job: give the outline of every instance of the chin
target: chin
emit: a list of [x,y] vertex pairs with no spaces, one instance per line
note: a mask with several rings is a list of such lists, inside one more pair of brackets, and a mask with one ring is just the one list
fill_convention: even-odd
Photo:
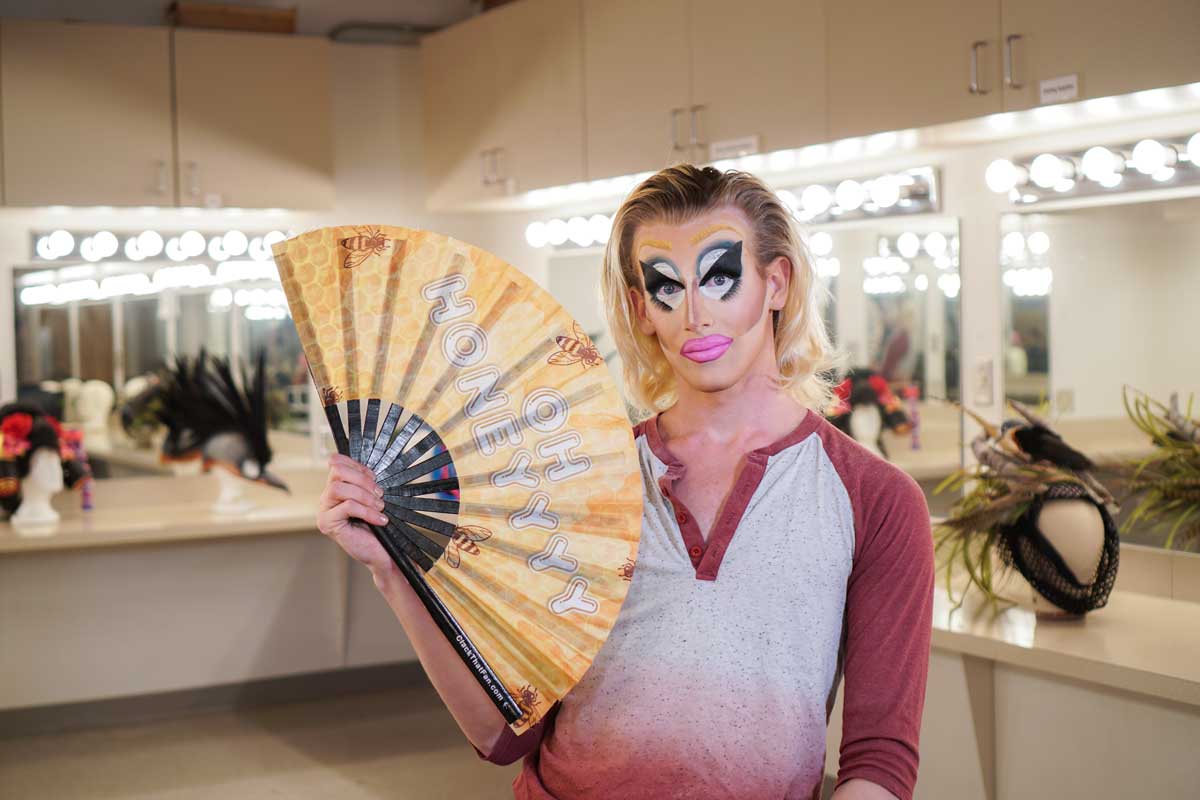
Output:
[[745,370],[738,370],[735,363],[722,364],[724,357],[713,362],[699,363],[684,359],[685,364],[675,364],[676,377],[694,390],[708,393],[720,392],[734,387],[745,377]]

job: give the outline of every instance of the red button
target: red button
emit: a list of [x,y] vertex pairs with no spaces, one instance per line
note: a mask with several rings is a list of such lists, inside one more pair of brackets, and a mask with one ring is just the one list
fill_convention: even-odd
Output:
[[687,522],[688,516],[686,512],[681,510],[676,513],[676,518],[679,524],[683,524]]
[[690,548],[689,552],[693,558],[699,558],[702,552],[700,547],[695,547]]

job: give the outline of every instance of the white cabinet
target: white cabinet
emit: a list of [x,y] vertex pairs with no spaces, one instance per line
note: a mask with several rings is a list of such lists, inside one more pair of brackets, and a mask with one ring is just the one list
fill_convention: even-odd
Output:
[[733,14],[726,0],[691,0],[688,7],[691,78],[691,111],[699,145],[692,150],[691,158],[702,163],[714,157],[709,146],[744,139],[754,142],[748,149],[766,152],[826,141],[828,124],[826,86],[826,36],[823,0],[741,0]]
[[8,205],[108,205],[121,206],[170,205],[174,203],[170,49],[168,29],[53,22],[4,20],[0,25],[0,65],[3,131],[4,199]]
[[[174,50],[178,151],[178,203],[183,206],[311,209],[331,207],[334,199],[332,125],[370,125],[374,109],[367,104],[350,119],[332,120],[330,46],[328,39],[286,35],[177,29],[174,33]],[[378,98],[380,103],[392,102],[389,98]]]
[[902,3],[891,0],[858,0],[852,3],[836,0],[827,0],[830,140],[922,126],[981,116],[1003,110],[1000,43],[998,34],[999,0],[912,0]]
[[690,137],[690,68],[687,21],[687,0],[663,0],[654,3],[641,0],[584,0],[584,64],[587,134],[587,175],[592,179],[653,170],[686,158]]
[[1147,0],[1133,4],[1111,0],[1094,0],[1086,4],[1064,0],[1002,0],[1002,24],[1005,61],[1004,110],[1018,110],[1041,105],[1040,81],[1077,75],[1078,99],[1095,98],[1200,81],[1200,3],[1195,0]]
[[428,204],[433,209],[463,208],[491,198],[584,179],[584,143],[581,9],[578,0],[526,0],[493,10],[425,38],[421,43],[424,91],[425,151]]

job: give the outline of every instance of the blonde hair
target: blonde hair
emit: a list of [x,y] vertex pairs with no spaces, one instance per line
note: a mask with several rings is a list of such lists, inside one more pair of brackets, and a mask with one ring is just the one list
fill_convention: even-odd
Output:
[[629,399],[641,415],[668,409],[676,399],[675,377],[655,337],[640,332],[628,289],[643,290],[632,248],[637,228],[652,223],[683,224],[708,211],[729,205],[741,210],[753,224],[754,256],[761,269],[780,256],[788,258],[793,266],[784,308],[773,312],[773,331],[780,386],[803,406],[822,413],[829,404],[845,358],[831,345],[822,314],[830,292],[818,281],[794,217],[770,189],[750,173],[680,164],[659,171],[638,185],[616,211],[604,258],[602,292],[610,330],[623,363],[624,379]]

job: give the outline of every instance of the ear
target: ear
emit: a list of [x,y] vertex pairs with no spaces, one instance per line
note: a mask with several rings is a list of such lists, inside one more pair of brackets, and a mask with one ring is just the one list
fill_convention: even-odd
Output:
[[641,333],[647,336],[651,336],[655,335],[655,330],[653,322],[649,318],[643,292],[640,288],[631,288],[627,289],[630,301],[634,310],[634,321]]
[[793,266],[791,260],[784,256],[779,256],[768,265],[765,277],[767,288],[768,308],[772,310],[781,310],[786,303],[789,286],[793,276]]

